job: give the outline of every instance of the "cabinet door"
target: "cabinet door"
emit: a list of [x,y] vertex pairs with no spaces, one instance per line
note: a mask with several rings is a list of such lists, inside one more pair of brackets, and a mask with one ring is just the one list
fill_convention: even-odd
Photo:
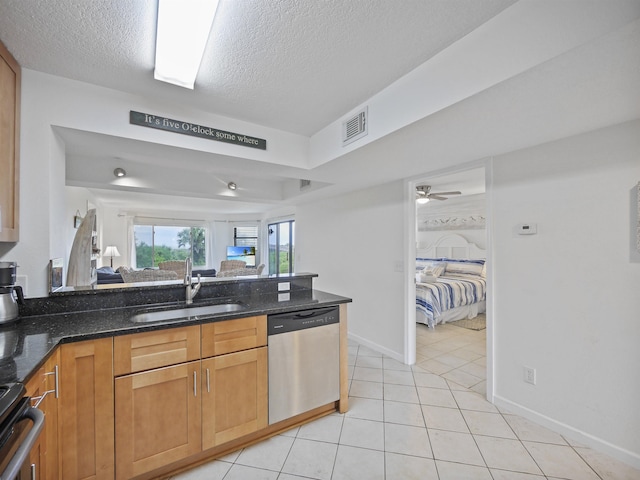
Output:
[[[36,443],[32,448],[30,452],[29,459],[31,466],[31,480],[42,480],[46,479],[46,470],[47,432],[49,425],[48,418],[46,418],[44,426]],[[32,402],[45,394],[46,390],[45,373],[45,368],[42,366],[26,384],[26,395],[32,398]],[[38,407],[47,415],[43,405],[45,401],[44,399]]]
[[254,316],[232,320],[209,323],[202,326],[202,358],[210,357],[263,346],[267,345],[266,324],[266,316]]
[[63,345],[60,350],[59,407],[59,444],[61,464],[61,478],[65,480],[90,479],[114,479],[114,456],[113,369],[112,338],[95,340]]
[[119,377],[115,379],[116,431],[116,478],[131,478],[182,459],[199,452],[201,448],[201,408],[198,376],[200,372],[200,361],[192,362]]
[[26,395],[31,397],[31,404],[41,410],[45,415],[45,423],[37,444],[31,451],[30,457],[32,472],[32,478],[39,480],[55,480],[59,479],[58,470],[58,413],[57,394],[59,354],[57,349],[46,361],[43,367],[38,370],[26,385]]
[[1,216],[0,241],[15,242],[19,241],[19,140],[21,72],[18,64],[8,50],[0,42],[0,206]]
[[42,468],[42,472],[40,478],[45,478],[48,480],[57,480],[59,477],[58,421],[59,373],[59,350],[57,349],[46,361],[44,367],[44,377],[45,391],[49,392],[41,403],[39,407],[45,414],[46,450],[45,455],[46,463]]
[[268,403],[267,348],[263,347],[202,360],[203,376],[202,416],[203,422],[203,449],[208,449],[256,431],[266,427],[268,422]]

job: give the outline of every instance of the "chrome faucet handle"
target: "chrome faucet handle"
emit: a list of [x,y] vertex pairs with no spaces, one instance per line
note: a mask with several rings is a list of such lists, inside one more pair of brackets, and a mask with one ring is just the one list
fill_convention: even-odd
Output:
[[192,274],[192,264],[191,259],[192,258],[188,257],[185,260],[185,274],[184,283],[185,285],[189,285],[191,284]]

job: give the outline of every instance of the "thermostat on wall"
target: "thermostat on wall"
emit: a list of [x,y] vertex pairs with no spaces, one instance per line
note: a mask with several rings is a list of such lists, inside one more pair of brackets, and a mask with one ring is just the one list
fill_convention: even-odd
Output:
[[537,232],[537,224],[533,223],[528,223],[524,224],[519,224],[517,227],[518,234],[523,235],[529,235],[536,234]]

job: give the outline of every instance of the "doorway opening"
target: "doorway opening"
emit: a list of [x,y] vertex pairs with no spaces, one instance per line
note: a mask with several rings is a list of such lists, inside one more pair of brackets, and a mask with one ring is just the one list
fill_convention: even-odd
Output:
[[295,220],[289,220],[276,223],[272,223],[268,225],[268,240],[269,262],[269,275],[279,274],[294,273],[295,233]]
[[[408,192],[412,200],[410,204],[408,264],[416,268],[409,268],[412,278],[408,278],[409,286],[406,290],[409,311],[405,345],[408,360],[429,370],[429,366],[438,371],[433,373],[442,374],[447,369],[451,370],[452,382],[457,374],[458,382],[472,382],[474,375],[478,377],[474,390],[490,398],[492,386],[492,329],[490,325],[491,308],[488,297],[481,306],[470,305],[468,315],[464,310],[439,313],[432,326],[426,325],[429,314],[425,317],[424,306],[417,306],[429,288],[419,288],[412,275],[423,266],[416,258],[427,253],[437,259],[449,256],[453,258],[490,262],[487,214],[490,206],[486,196],[491,163],[481,162],[462,170],[427,174],[408,182]],[[486,318],[485,329],[486,339],[481,346],[487,362],[480,361],[480,345],[474,345],[476,352],[452,351],[443,352],[440,363],[437,358],[439,352],[436,341],[446,332],[466,328],[461,325],[472,323],[476,326],[478,322],[465,322],[468,317],[480,320]],[[429,187],[431,192],[452,192],[461,191],[461,195],[447,195],[446,200],[432,199],[428,202],[417,203],[418,192]],[[462,247],[439,248],[450,244],[452,238],[457,242],[462,239]],[[486,268],[482,273],[485,283],[482,287],[486,293]],[[482,338],[482,335],[469,335],[468,338]],[[477,359],[476,365],[467,364]],[[446,342],[439,346],[444,350]],[[437,334],[428,336],[424,332]],[[460,359],[454,357],[460,353]]]

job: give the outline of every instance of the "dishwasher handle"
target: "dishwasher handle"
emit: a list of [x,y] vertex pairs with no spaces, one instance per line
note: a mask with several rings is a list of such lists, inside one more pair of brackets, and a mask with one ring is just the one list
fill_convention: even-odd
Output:
[[274,335],[332,324],[339,323],[339,308],[335,306],[324,308],[320,308],[280,314],[270,315],[267,318],[267,335]]

